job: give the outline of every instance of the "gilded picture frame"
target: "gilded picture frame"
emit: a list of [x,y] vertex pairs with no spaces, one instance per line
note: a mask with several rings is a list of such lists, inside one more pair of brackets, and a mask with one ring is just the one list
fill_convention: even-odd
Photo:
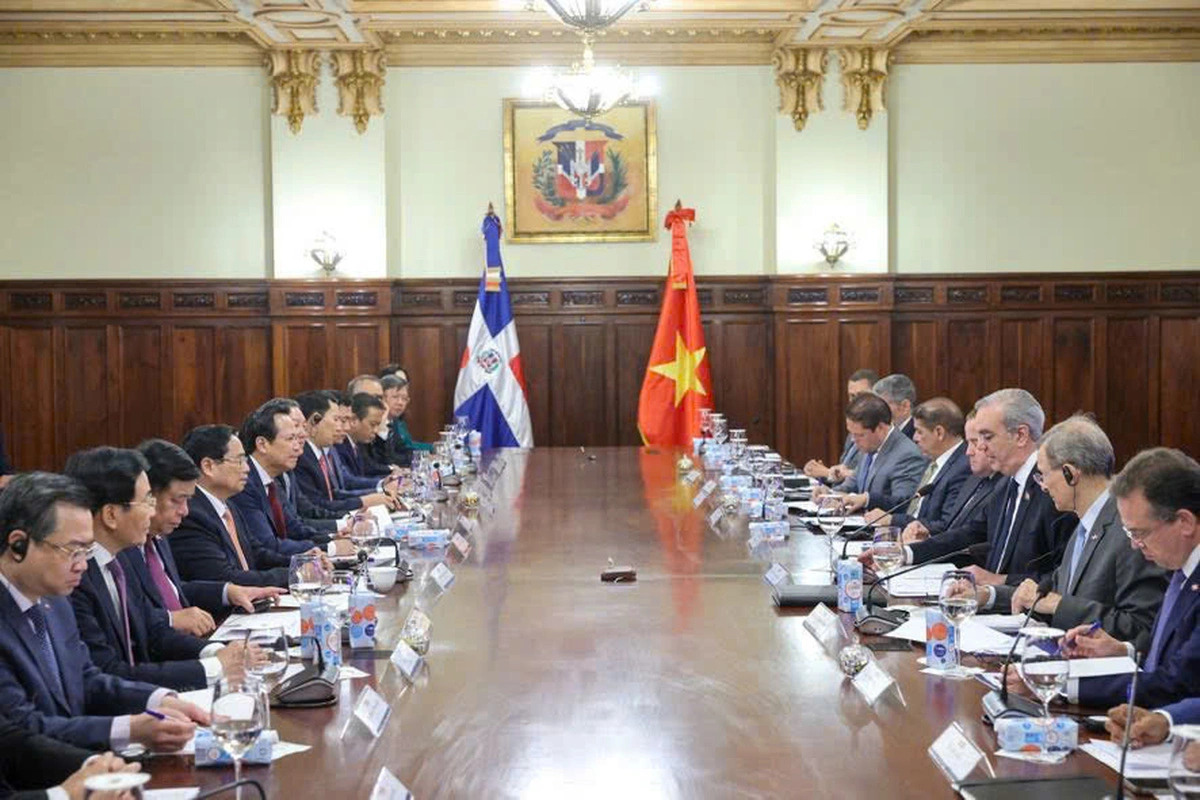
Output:
[[589,122],[552,104],[507,98],[503,103],[504,168],[506,217],[505,239],[511,243],[569,243],[654,241],[657,234],[657,144],[656,107],[653,100],[623,105]]

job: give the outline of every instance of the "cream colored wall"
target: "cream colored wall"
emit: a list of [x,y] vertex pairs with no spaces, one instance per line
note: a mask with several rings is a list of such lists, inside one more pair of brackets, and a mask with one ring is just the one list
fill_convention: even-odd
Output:
[[[478,274],[484,260],[479,226],[489,200],[502,213],[504,199],[501,107],[504,97],[519,97],[527,70],[514,68],[396,69],[389,71],[386,89],[389,265],[391,274],[399,277],[470,276]],[[659,219],[677,198],[697,209],[697,220],[689,235],[696,272],[712,274],[759,274],[773,267],[774,214],[770,187],[773,183],[775,84],[769,67],[642,68],[658,81]],[[509,244],[503,251],[509,276],[665,275],[670,239],[661,228],[656,242],[577,245]]]
[[0,176],[0,278],[167,277],[171,278],[264,277],[268,262],[268,189],[264,71],[252,68],[30,69],[0,69],[0,147],[5,165]]
[[895,67],[889,90],[893,221],[893,270],[901,272],[1176,269],[1200,269],[1200,236],[1196,235],[1200,200],[1200,63],[1178,64],[946,65]]

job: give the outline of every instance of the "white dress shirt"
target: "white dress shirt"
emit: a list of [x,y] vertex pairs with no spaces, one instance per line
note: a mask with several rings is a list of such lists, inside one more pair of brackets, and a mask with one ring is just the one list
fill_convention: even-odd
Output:
[[[253,455],[249,460],[263,484],[264,492],[269,492],[268,486],[275,481],[266,471]],[[335,542],[331,541],[326,544],[326,554],[332,556],[337,555]],[[312,447],[315,454],[319,455],[320,451],[316,447],[311,440],[306,440],[306,447]],[[285,496],[287,492],[285,485],[279,481],[278,486],[279,492]],[[283,501],[281,498],[281,505]]]

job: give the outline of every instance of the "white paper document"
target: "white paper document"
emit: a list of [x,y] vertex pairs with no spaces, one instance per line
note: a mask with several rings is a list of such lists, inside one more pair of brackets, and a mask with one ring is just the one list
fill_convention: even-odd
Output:
[[[1128,779],[1166,779],[1173,746],[1171,742],[1160,744],[1129,751],[1126,759],[1125,774]],[[1094,739],[1080,746],[1080,748],[1116,772],[1119,768],[1121,748],[1119,743],[1098,739]]]
[[1135,662],[1127,656],[1114,657],[1073,659],[1069,662],[1068,678],[1074,679],[1115,675],[1132,674],[1136,668]]
[[199,707],[207,713],[211,713],[213,698],[213,687],[206,687],[208,688],[178,693],[179,699],[188,702],[192,703]]
[[1025,614],[977,614],[972,618],[977,622],[995,630],[1011,633],[1014,633],[1020,629],[1025,619]]
[[[1012,646],[1014,638],[969,619],[960,626],[960,647],[964,652],[994,654],[1007,654]],[[896,629],[883,635],[893,638],[905,639],[921,643],[925,642],[925,627],[924,612],[920,611],[912,614],[908,620]]]
[[940,591],[942,577],[946,571],[956,569],[952,564],[944,563],[936,563],[926,565],[890,580],[882,585],[889,595],[895,597],[936,597]]
[[275,613],[250,615],[242,614],[234,614],[227,618],[217,631],[209,638],[214,641],[228,641],[243,638],[246,630],[262,630],[268,628],[283,626],[286,637],[300,637],[300,614],[298,610]]

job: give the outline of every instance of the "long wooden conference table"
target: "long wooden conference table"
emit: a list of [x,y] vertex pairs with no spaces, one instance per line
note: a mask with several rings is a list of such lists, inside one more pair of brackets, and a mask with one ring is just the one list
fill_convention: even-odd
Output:
[[[876,658],[899,682],[905,704],[892,695],[869,707],[803,625],[804,610],[778,610],[762,577],[768,564],[748,551],[744,529],[723,525],[715,533],[673,479],[676,454],[624,449],[544,449],[500,455],[510,463],[497,481],[494,513],[483,522],[467,559],[445,556],[457,581],[427,610],[434,624],[426,671],[409,684],[387,660],[415,598],[431,596],[422,584],[432,561],[416,559],[417,577],[381,599],[377,650],[363,654],[345,649],[346,661],[371,677],[340,682],[340,703],[324,710],[273,710],[273,725],[285,741],[311,745],[311,751],[243,771],[264,785],[270,797],[367,797],[385,765],[421,800],[440,797],[505,798],[953,797],[954,793],[925,750],[947,725],[956,720],[992,760],[998,775],[1113,774],[1081,752],[1054,768],[994,757],[995,735],[980,720],[981,684],[922,675],[916,661],[922,650],[876,653]],[[771,554],[800,581],[828,579],[826,543],[820,537],[796,533]],[[217,785],[232,779],[232,768],[195,768],[189,756],[151,759],[152,788]],[[350,719],[355,697],[365,683],[375,687],[392,706],[392,717],[377,740]],[[637,568],[637,582],[611,585],[598,580],[610,560]]]

